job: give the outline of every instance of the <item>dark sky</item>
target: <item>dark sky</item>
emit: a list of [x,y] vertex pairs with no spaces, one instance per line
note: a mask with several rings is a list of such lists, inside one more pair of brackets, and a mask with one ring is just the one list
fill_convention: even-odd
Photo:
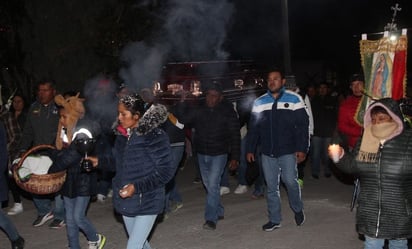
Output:
[[[354,72],[359,70],[360,66],[359,46],[360,34],[365,33],[383,32],[386,24],[391,21],[393,13],[391,7],[398,3],[402,9],[396,16],[396,21],[398,28],[412,28],[412,1],[374,0],[288,0],[289,12],[289,26],[292,62],[292,69],[298,60],[322,60],[335,65],[346,72]],[[234,16],[235,20],[227,43],[230,48],[232,58],[252,58],[277,63],[283,63],[282,55],[283,47],[281,29],[281,21],[280,0],[262,0],[258,1],[236,0],[236,12]],[[375,35],[368,37],[375,39],[382,37]]]

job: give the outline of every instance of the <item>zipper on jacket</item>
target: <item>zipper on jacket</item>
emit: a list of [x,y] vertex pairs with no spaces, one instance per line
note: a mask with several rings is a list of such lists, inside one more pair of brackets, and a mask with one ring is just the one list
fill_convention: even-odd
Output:
[[274,148],[272,147],[274,147],[273,130],[273,110],[274,112],[273,108],[276,106],[277,108],[277,102],[275,98],[275,101],[272,107],[272,111],[270,113],[270,136],[271,146],[270,151],[270,155],[272,158],[274,154],[273,152]]
[[142,202],[142,193],[140,193],[139,196],[139,203],[141,206]]
[[378,174],[378,212],[376,230],[375,237],[378,237],[380,224],[381,208],[381,196],[382,198],[381,193],[381,174],[382,176],[381,167],[381,155],[383,147],[383,145],[384,144],[380,143],[378,153],[378,165],[377,163],[378,169],[377,168]]

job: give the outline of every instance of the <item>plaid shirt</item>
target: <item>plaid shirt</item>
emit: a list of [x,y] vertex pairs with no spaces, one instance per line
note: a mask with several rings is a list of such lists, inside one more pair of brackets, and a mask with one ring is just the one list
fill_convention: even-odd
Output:
[[18,154],[18,146],[20,142],[22,135],[22,129],[19,124],[18,120],[15,118],[14,113],[9,112],[5,112],[0,117],[4,124],[6,130],[7,136],[7,148],[9,157],[9,161],[14,159]]

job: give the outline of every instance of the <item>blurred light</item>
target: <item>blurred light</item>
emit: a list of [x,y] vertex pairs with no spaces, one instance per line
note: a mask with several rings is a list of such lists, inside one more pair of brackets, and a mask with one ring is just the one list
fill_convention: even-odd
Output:
[[199,90],[201,89],[201,85],[200,81],[196,80],[192,81],[190,88],[190,93],[191,91],[192,95],[197,96],[201,95],[203,93]]
[[392,41],[396,41],[397,40],[397,36],[392,34],[390,37],[391,42]]
[[234,86],[235,88],[239,88],[242,89],[244,84],[244,81],[241,79],[235,79],[234,82]]
[[156,95],[163,92],[161,88],[161,86],[160,82],[153,82],[153,91],[154,95]]

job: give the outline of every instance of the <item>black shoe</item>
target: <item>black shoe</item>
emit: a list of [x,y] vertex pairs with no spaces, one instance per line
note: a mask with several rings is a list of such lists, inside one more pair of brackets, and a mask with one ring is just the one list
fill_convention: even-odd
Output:
[[24,240],[20,235],[19,238],[17,240],[13,241],[12,242],[12,249],[23,249],[24,247],[25,242]]
[[302,211],[295,213],[295,221],[297,225],[297,226],[301,226],[305,221],[305,216],[303,210]]
[[34,222],[33,221],[33,226],[36,227],[42,226],[44,224],[48,221],[54,218],[54,215],[50,212],[42,216],[38,216]]
[[315,179],[319,179],[319,176],[315,174],[312,174],[312,178]]
[[66,225],[64,220],[56,219],[55,219],[49,224],[49,228],[54,229],[59,229],[65,227]]
[[224,218],[224,216],[218,216],[218,220],[223,220]]
[[210,230],[215,230],[216,228],[216,223],[212,221],[206,221],[203,225],[203,229]]
[[331,176],[331,174],[330,173],[326,173],[324,176],[327,178],[330,178]]
[[281,224],[271,222],[270,220],[269,222],[263,225],[262,228],[265,231],[269,232],[281,227]]

